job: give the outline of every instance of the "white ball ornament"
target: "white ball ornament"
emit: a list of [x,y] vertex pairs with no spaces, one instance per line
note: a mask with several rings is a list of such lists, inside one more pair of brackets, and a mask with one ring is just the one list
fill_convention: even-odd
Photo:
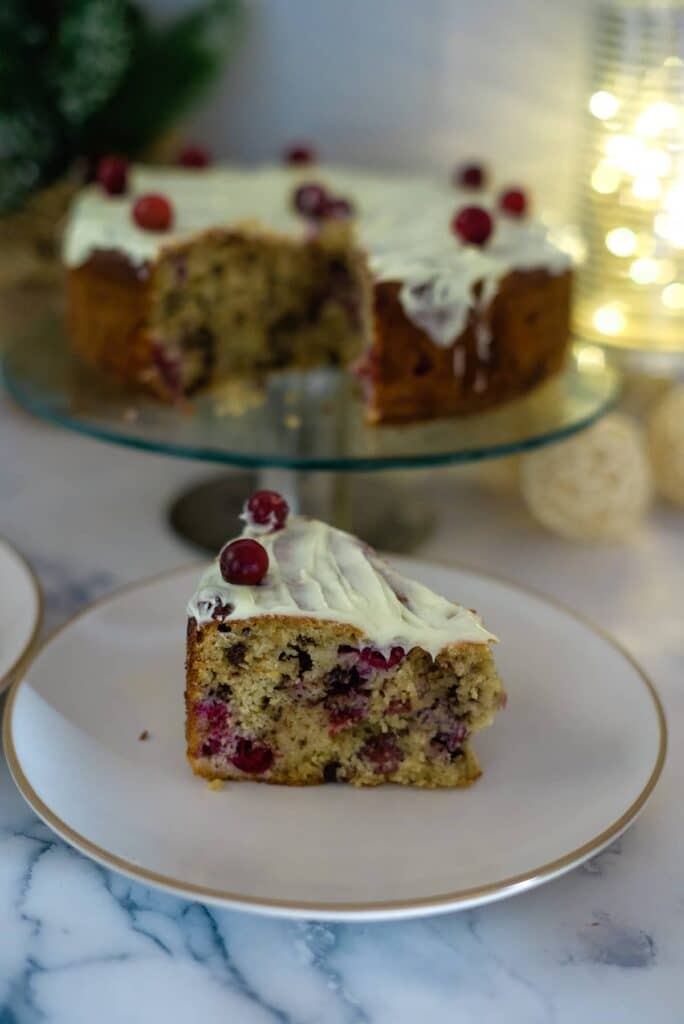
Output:
[[664,497],[684,508],[684,386],[679,385],[668,392],[655,408],[648,423],[648,446],[656,487]]
[[651,474],[642,433],[637,424],[623,414],[613,413],[606,416],[593,426],[567,440],[526,455],[521,459],[521,485],[524,498],[533,516],[549,530],[568,539],[582,541],[612,540],[622,538],[639,522],[648,506],[652,494]]

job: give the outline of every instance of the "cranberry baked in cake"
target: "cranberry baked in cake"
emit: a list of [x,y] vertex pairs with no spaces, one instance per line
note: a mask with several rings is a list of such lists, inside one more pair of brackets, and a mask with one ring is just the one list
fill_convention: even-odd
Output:
[[103,166],[99,180],[77,197],[64,236],[70,334],[80,358],[119,380],[170,402],[239,375],[291,367],[354,366],[364,384],[368,422],[399,422],[470,413],[510,399],[555,373],[561,366],[569,337],[570,259],[551,239],[546,227],[530,215],[525,194],[516,188],[497,195],[484,191],[482,170],[472,166],[456,183],[366,173],[296,161],[286,166],[245,169],[210,167],[166,168]]
[[423,787],[466,786],[481,773],[471,742],[472,735],[491,722],[505,695],[490,652],[494,639],[474,613],[400,574],[357,538],[318,521],[288,514],[286,502],[274,492],[258,492],[246,505],[243,535],[225,546],[214,564],[205,572],[190,603],[187,642],[186,722],[187,756],[194,772],[208,779],[247,779],[291,785],[346,782],[361,786],[390,782]]

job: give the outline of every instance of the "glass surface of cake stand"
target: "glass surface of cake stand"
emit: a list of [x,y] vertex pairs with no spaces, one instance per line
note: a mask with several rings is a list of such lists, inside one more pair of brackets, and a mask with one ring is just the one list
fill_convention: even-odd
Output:
[[[484,413],[411,425],[369,426],[364,422],[362,402],[355,379],[345,371],[326,370],[271,373],[261,385],[241,380],[196,397],[179,407],[134,394],[84,366],[72,355],[59,320],[51,316],[35,322],[5,347],[3,371],[7,391],[23,407],[41,418],[102,440],[154,452],[241,468],[251,473],[224,474],[182,495],[171,507],[170,520],[179,533],[200,547],[215,551],[226,538],[226,522],[252,489],[269,486],[284,493],[294,508],[329,520],[396,551],[412,548],[429,530],[429,511],[421,503],[408,473],[397,480],[378,471],[430,468],[511,455],[557,441],[590,425],[612,406],[619,391],[619,375],[596,346],[573,345],[563,372],[526,396]],[[398,498],[396,484],[405,486],[406,495]]]

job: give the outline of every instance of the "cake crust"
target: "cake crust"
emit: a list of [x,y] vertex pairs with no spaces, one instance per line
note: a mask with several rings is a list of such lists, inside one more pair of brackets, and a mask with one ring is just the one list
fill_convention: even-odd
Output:
[[[377,285],[374,304],[375,339],[366,362],[368,406],[367,417],[371,423],[388,423],[475,413],[503,403],[529,391],[561,370],[567,348],[572,274],[551,275],[542,270],[512,272],[502,280],[484,321],[472,318],[463,332],[450,347],[438,346],[407,317],[398,299],[401,285],[395,281]],[[485,330],[484,344],[479,340]]]
[[94,254],[81,266],[69,269],[66,279],[68,330],[73,348],[85,365],[101,371],[115,381],[136,390],[144,390],[164,400],[168,394],[154,368],[150,338],[146,328],[151,306],[150,268],[135,268],[121,252],[101,250]]

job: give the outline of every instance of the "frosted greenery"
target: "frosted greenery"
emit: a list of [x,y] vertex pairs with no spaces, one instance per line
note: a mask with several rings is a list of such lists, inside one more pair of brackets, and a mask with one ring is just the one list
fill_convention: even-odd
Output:
[[243,18],[243,0],[208,0],[194,4],[188,12],[161,22],[153,21],[132,0],[2,0],[0,7],[0,213],[20,206],[35,189],[50,183],[80,162],[85,168],[106,151],[135,157],[168,129],[193,104],[221,67],[239,36]]

